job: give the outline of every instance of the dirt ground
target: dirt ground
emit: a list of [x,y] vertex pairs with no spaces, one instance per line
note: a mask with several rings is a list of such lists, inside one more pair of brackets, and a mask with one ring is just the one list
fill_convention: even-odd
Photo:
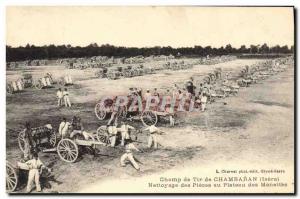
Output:
[[[123,152],[121,147],[112,148],[99,146],[100,154],[94,156],[86,154],[82,155],[78,161],[72,164],[61,161],[55,153],[41,154],[41,159],[53,169],[52,176],[42,180],[44,188],[43,192],[49,193],[58,192],[95,192],[95,186],[99,187],[98,192],[105,192],[100,185],[104,181],[122,178],[142,178],[149,175],[166,171],[194,165],[209,165],[227,162],[255,162],[259,164],[271,164],[281,162],[289,166],[293,165],[294,137],[294,71],[292,67],[288,70],[271,77],[247,88],[241,88],[237,96],[224,99],[208,105],[208,110],[203,113],[181,113],[177,119],[175,127],[170,127],[166,121],[158,124],[166,133],[160,137],[161,148],[155,151],[146,149],[147,135],[139,137],[140,143],[135,144],[145,152],[135,154],[142,164],[140,173],[128,165],[125,169],[119,165],[119,159]],[[193,76],[197,83],[203,76],[216,67],[220,67],[226,71],[237,71],[244,66],[253,64],[264,60],[248,59],[242,59],[214,65],[197,65],[191,69],[179,71],[160,71],[156,74],[119,80],[96,79],[94,75],[94,69],[85,70],[65,69],[59,66],[35,67],[30,70],[36,78],[50,71],[55,78],[68,73],[72,75],[76,85],[69,87],[71,100],[73,104],[72,108],[57,108],[56,103],[56,89],[44,89],[40,90],[28,89],[21,93],[7,96],[6,110],[7,118],[6,126],[7,160],[14,162],[22,155],[17,145],[17,138],[18,130],[22,129],[25,121],[29,121],[38,126],[50,123],[57,128],[62,117],[66,117],[70,120],[74,113],[82,118],[85,128],[89,131],[95,131],[97,127],[105,123],[107,121],[98,121],[94,113],[94,107],[97,101],[106,95],[113,95],[126,94],[129,87],[158,88],[159,92],[163,92],[167,88],[171,88],[174,82],[182,86],[184,81]],[[7,71],[7,80],[17,78],[21,71]],[[142,124],[139,120],[131,123],[134,127],[141,128]],[[18,192],[23,192],[25,184],[19,187]]]

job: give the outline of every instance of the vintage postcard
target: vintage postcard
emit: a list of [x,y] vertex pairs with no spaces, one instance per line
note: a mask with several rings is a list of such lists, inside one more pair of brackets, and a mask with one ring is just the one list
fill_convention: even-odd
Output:
[[120,194],[174,194],[178,193],[209,194],[258,194],[293,194],[295,190],[295,108],[294,21],[294,7],[281,6],[265,7],[138,6],[6,6],[6,191],[13,194],[36,193],[52,194],[73,193]]

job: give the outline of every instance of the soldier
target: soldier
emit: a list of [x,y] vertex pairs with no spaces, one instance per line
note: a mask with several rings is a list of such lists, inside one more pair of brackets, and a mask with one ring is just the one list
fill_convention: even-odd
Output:
[[207,96],[206,92],[203,92],[203,93],[200,99],[201,105],[201,110],[202,112],[205,111],[207,102]]
[[172,95],[169,89],[167,89],[165,95],[166,96],[172,96]]
[[124,146],[125,140],[129,140],[130,139],[129,130],[135,130],[135,128],[129,125],[124,122],[120,123],[122,124],[119,130],[120,130],[121,134],[121,145]]
[[177,96],[178,100],[182,100],[184,97],[184,93],[180,90],[178,90],[178,98]]
[[71,107],[71,105],[69,97],[69,91],[68,93],[67,88],[65,88],[63,92],[63,96],[65,105],[65,107]]
[[173,98],[177,98],[178,97],[180,88],[176,85],[178,84],[174,84],[173,93],[172,94]]
[[199,94],[201,95],[203,91],[204,90],[203,85],[204,84],[200,83],[199,88]]
[[192,95],[194,95],[195,94],[194,89],[195,88],[193,83],[193,79],[191,76],[190,79],[186,82],[186,86],[187,92],[191,94]]
[[[28,175],[28,179],[26,191],[28,193],[32,192],[31,191],[33,182],[35,182],[37,192],[41,192],[40,177],[40,171],[44,168],[46,168],[39,158],[37,153],[34,153],[33,156],[34,157],[25,163],[28,165],[29,171]],[[49,168],[48,167],[48,172],[52,171]]]
[[159,92],[158,94],[157,88],[154,88],[153,96],[158,97],[159,97]]
[[149,89],[147,89],[146,93],[144,95],[144,100],[147,101],[149,97],[150,99],[151,95],[151,94]]
[[142,97],[142,88],[138,88],[137,91],[138,96],[141,97]]
[[111,145],[111,147],[115,147],[116,141],[118,130],[116,124],[112,125],[107,125],[107,128],[110,141]]
[[70,138],[74,138],[72,137],[76,135],[76,134],[80,134],[83,135],[85,140],[87,140],[91,137],[92,137],[88,132],[84,131],[84,129],[83,125],[81,121],[81,118],[79,117],[74,116],[72,120],[71,127],[72,125],[72,133],[70,134]]
[[130,162],[132,165],[136,170],[140,170],[139,164],[137,163],[133,154],[132,151],[133,150],[140,152],[142,152],[137,148],[135,147],[131,140],[128,140],[128,142],[125,147],[125,153],[121,156],[120,161],[122,167],[125,167],[127,162]]
[[159,129],[154,125],[152,125],[148,127],[142,130],[145,131],[149,130],[150,133],[148,139],[148,148],[151,148],[153,146],[156,150],[158,147],[158,142],[157,135],[160,134],[160,135],[164,133],[164,132]]
[[170,126],[175,126],[175,117],[172,113],[169,117],[170,122]]
[[121,107],[117,104],[113,106],[111,115],[110,119],[107,124],[107,125],[111,125],[111,124],[113,121],[116,125],[118,121],[118,116],[121,110]]
[[63,102],[63,93],[60,87],[57,92],[58,106],[58,107],[62,106]]
[[159,103],[160,99],[159,98],[159,94],[156,87],[155,89],[154,87],[154,91],[152,95],[153,96],[155,97],[157,103]]
[[63,118],[62,121],[59,126],[59,135],[63,138],[67,137],[68,136],[67,133],[68,135],[68,130],[71,124],[65,120],[67,119],[65,118]]
[[133,88],[129,88],[128,96],[132,97],[134,95],[134,91]]

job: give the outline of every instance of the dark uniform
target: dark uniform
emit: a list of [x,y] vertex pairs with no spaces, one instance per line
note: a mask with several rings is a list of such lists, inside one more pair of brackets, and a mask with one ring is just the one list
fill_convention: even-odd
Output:
[[188,82],[187,80],[186,86],[187,92],[193,95],[195,94],[194,90],[194,86],[192,81],[190,79]]

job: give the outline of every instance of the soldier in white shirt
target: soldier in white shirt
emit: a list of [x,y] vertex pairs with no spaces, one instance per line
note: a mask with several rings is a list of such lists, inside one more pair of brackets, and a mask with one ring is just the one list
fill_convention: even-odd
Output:
[[124,122],[120,123],[122,124],[120,128],[118,129],[121,133],[121,146],[124,146],[125,140],[129,140],[130,139],[129,130],[135,130],[135,128],[129,125]]
[[170,124],[170,126],[175,126],[175,115],[174,114],[170,114],[169,118]]
[[172,95],[173,98],[177,98],[179,94],[178,91],[180,90],[178,86],[176,85],[178,84],[174,84],[173,88]]
[[107,128],[108,132],[111,145],[111,147],[115,147],[116,141],[118,130],[116,126],[117,125],[108,125]]
[[162,134],[165,133],[156,127],[154,126],[156,125],[152,125],[148,127],[142,130],[145,131],[149,130],[150,133],[148,139],[148,148],[151,148],[153,146],[156,150],[158,147],[158,141],[157,136],[158,134]]
[[70,123],[66,121],[66,118],[63,118],[63,121],[60,123],[59,128],[59,135],[63,138],[65,138],[69,135],[66,134],[68,134],[68,130],[71,125]]
[[60,87],[57,92],[58,106],[58,107],[62,106],[63,102],[63,93]]
[[143,97],[146,102],[151,96],[150,90],[148,88],[147,90]]
[[140,150],[134,146],[134,144],[129,140],[130,141],[126,144],[125,149],[125,153],[121,156],[120,161],[122,167],[125,167],[128,161],[129,162],[130,162],[136,170],[140,170],[139,164],[136,161],[134,156],[132,152],[134,150],[140,152]]
[[208,98],[207,100],[207,93],[205,92],[203,92],[200,99],[201,105],[201,110],[202,112],[205,111]]
[[71,107],[71,105],[69,97],[69,91],[68,93],[67,88],[65,88],[63,92],[63,96],[65,105],[65,107]]
[[[34,158],[26,162],[27,165],[29,169],[28,178],[27,186],[26,191],[27,193],[31,192],[33,182],[34,182],[36,186],[36,190],[37,192],[41,192],[40,177],[40,173],[41,169],[46,168],[39,158],[37,153],[34,153],[33,157]],[[50,172],[50,169],[47,170]]]

